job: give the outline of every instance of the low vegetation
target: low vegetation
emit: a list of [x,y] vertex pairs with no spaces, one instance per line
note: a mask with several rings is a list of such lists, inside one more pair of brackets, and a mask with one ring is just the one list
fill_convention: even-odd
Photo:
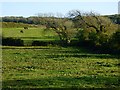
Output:
[[94,54],[87,50],[88,49],[69,47],[65,48],[61,47],[45,47],[41,46],[35,47],[8,47],[4,46],[3,49],[3,88],[94,88],[119,88],[119,83],[118,78],[120,77],[119,74],[118,67],[120,63],[119,62],[119,56],[116,56],[108,54]]

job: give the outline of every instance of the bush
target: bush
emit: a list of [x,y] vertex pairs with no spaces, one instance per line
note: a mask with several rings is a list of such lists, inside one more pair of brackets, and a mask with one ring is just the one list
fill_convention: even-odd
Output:
[[24,27],[24,29],[28,29],[28,27]]
[[59,45],[60,44],[59,41],[33,41],[32,44],[32,46],[42,46],[55,45]]
[[32,44],[32,46],[47,46],[47,43],[43,41],[33,41]]
[[118,32],[114,33],[110,41],[110,47],[113,51],[113,53],[120,53],[120,31],[116,31]]
[[9,46],[24,46],[24,44],[23,40],[19,39],[9,38],[2,38],[2,45]]
[[2,35],[0,35],[0,45],[2,45]]

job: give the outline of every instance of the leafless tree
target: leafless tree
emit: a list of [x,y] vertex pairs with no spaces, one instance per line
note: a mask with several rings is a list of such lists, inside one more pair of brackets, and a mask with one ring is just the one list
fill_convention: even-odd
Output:
[[74,35],[76,31],[75,31],[73,22],[71,20],[64,18],[65,19],[61,18],[54,18],[50,20],[49,20],[46,25],[46,29],[51,29],[55,31],[59,37],[61,41],[66,43],[69,44],[71,40],[71,39]]
[[82,13],[81,11],[77,10],[72,10],[74,11],[70,11],[69,14],[71,18],[72,16],[74,22],[75,21],[77,23],[77,27],[81,28],[80,27],[87,29],[85,28],[92,28],[96,30],[96,33],[105,32],[109,29],[107,28],[113,28],[113,25],[110,19],[106,17],[102,16],[99,16],[101,15],[94,12],[90,11],[92,12],[84,12]]

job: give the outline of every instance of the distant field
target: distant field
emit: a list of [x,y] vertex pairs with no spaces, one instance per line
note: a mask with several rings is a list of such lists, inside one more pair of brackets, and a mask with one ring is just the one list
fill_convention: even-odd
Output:
[[[31,28],[27,29],[19,28],[3,28],[2,33],[4,38],[5,37],[9,37],[20,38],[24,40],[47,40],[54,39],[58,39],[58,38],[55,32],[51,30],[46,32],[44,29],[45,28],[38,27],[40,28]],[[23,33],[20,32],[22,29]]]
[[3,88],[50,88],[48,87],[55,88],[90,88],[94,87],[95,88],[120,88],[118,80],[119,76],[118,65],[119,67],[119,61],[118,63],[119,58],[116,56],[111,55],[107,54],[93,54],[87,50],[80,48],[75,48],[67,47],[69,48],[57,47],[39,47],[41,46],[35,47],[8,47],[4,46],[2,50],[3,56],[2,55],[3,69]]

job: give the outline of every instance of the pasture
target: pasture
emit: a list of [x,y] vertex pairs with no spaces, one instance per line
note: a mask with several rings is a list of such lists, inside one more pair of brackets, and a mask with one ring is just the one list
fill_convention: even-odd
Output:
[[[93,53],[87,49],[80,47],[71,47],[51,46],[31,46],[27,45],[29,46],[18,46],[20,47],[14,46],[2,46],[2,76],[3,80],[2,82],[3,88],[94,88],[120,88],[118,78],[120,77],[119,75],[118,66],[120,65],[119,60],[119,56],[112,55],[108,54],[97,54]],[[22,28],[3,28],[2,33],[4,38],[5,37],[19,38],[28,44],[29,42],[36,41],[50,41],[59,40],[59,38],[54,31],[50,30],[51,31],[44,31],[44,27],[39,27],[35,28],[30,28],[25,30]],[[19,32],[23,29],[23,33]]]
[[[19,38],[25,40],[34,40],[32,39],[37,40],[51,40],[49,39],[54,40],[54,36],[56,39],[57,37],[56,33],[52,30],[45,31],[44,28],[45,27],[39,27],[37,28],[31,28],[27,29],[21,28],[3,28],[2,31],[3,37],[8,37]],[[20,32],[22,29],[23,33]]]
[[57,41],[59,41],[59,38],[53,30],[49,30],[45,31],[44,27],[30,28],[29,26],[29,29],[19,28],[3,28],[2,33],[3,37],[6,38],[11,38],[23,40],[25,46],[30,46],[36,41],[37,41],[40,42],[38,41],[45,43],[50,42],[48,41],[52,42],[56,40]]
[[3,88],[94,88],[119,88],[119,82],[118,78],[120,77],[119,74],[118,68],[119,64],[118,59],[119,61],[119,57],[113,55],[107,54],[94,54],[87,50],[87,49],[71,47],[64,48],[64,47],[41,46],[22,47],[8,46],[3,46],[2,49],[3,75]]

